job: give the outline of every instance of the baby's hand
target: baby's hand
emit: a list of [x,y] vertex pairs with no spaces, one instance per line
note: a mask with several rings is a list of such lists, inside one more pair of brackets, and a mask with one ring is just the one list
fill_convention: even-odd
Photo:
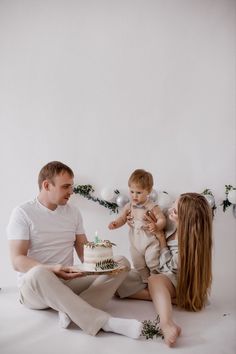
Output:
[[114,220],[113,222],[111,222],[108,226],[109,229],[112,230],[117,228],[117,224]]

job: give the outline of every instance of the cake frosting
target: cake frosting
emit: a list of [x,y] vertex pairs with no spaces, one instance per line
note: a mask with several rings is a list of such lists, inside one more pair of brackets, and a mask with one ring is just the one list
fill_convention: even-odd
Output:
[[115,261],[114,263],[113,256],[113,248],[112,248],[115,244],[111,242],[108,240],[102,240],[98,239],[94,242],[87,242],[84,246],[84,266],[89,269],[93,270],[104,269],[112,269],[117,265]]

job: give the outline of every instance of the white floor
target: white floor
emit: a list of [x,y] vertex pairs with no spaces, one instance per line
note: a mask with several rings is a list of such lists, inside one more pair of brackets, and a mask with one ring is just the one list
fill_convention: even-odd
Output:
[[[0,330],[0,354],[7,354],[70,354],[79,353],[84,354],[88,353],[105,354],[132,353],[139,354],[147,352],[148,354],[165,353],[172,351],[176,353],[200,354],[236,354],[236,319],[235,302],[236,296],[235,282],[225,282],[218,277],[214,283],[211,302],[204,311],[197,313],[190,313],[174,309],[175,319],[182,328],[182,334],[175,348],[168,348],[161,339],[148,340],[144,339],[134,340],[118,335],[101,332],[95,337],[88,336],[74,325],[66,330],[59,328],[57,321],[57,313],[52,310],[35,311],[24,308],[17,300],[17,291],[15,287],[3,287],[0,293],[0,309],[1,313]],[[155,318],[155,313],[151,302],[141,301],[112,299],[106,310],[116,317],[136,318],[140,320]]]
[[[58,327],[57,313],[52,310],[35,311],[27,309],[20,304],[17,299],[17,288],[13,286],[8,273],[2,270],[0,298],[0,354],[119,354],[151,354],[164,353],[209,354],[236,354],[236,231],[236,220],[229,213],[215,218],[214,227],[213,278],[214,279],[210,303],[201,313],[190,313],[174,309],[174,315],[176,322],[182,327],[182,334],[175,348],[168,348],[161,339],[149,340],[142,339],[134,340],[118,335],[101,332],[95,337],[88,336],[74,325],[65,330]],[[156,318],[152,302],[114,299],[108,304],[107,311],[116,317],[135,318],[141,320]]]

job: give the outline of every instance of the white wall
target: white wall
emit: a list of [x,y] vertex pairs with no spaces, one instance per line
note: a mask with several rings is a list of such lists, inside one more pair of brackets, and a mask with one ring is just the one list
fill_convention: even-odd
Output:
[[[236,185],[235,157],[235,45],[236,41],[235,24],[235,0],[92,0],[0,0],[0,117],[1,121],[0,138],[1,173],[0,264],[0,284],[13,283],[16,278],[9,261],[5,229],[11,211],[14,206],[36,195],[37,191],[37,174],[42,165],[51,160],[60,160],[72,167],[76,175],[75,182],[81,184],[92,183],[98,194],[104,186],[126,189],[128,175],[136,168],[144,168],[151,171],[155,179],[155,187],[159,190],[166,190],[175,198],[180,192],[193,191],[201,192],[206,188],[212,189],[218,204],[224,198],[224,184]],[[97,229],[102,237],[113,239],[118,245],[119,252],[128,255],[128,241],[125,228],[111,232],[106,227],[112,218],[108,210],[77,196],[73,200],[79,203],[84,219],[88,235],[91,239]],[[227,266],[235,265],[235,222],[230,209],[225,215],[219,207],[215,223],[215,235],[219,249],[219,271],[223,254]]]

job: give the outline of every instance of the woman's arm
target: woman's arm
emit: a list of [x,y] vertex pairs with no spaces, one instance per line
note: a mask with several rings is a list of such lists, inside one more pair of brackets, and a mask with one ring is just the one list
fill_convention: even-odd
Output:
[[151,211],[155,217],[157,221],[156,224],[156,231],[158,231],[163,230],[166,226],[166,218],[164,214],[160,208],[159,206],[155,206]]
[[156,231],[155,234],[156,237],[159,241],[160,246],[160,250],[161,250],[166,247],[167,247],[167,243],[165,235],[163,231]]
[[174,243],[168,246],[165,236],[163,232],[160,232],[156,234],[156,236],[159,240],[160,244],[160,255],[159,270],[169,271],[175,274],[177,273],[178,265],[178,242],[173,240],[170,242],[174,242]]

